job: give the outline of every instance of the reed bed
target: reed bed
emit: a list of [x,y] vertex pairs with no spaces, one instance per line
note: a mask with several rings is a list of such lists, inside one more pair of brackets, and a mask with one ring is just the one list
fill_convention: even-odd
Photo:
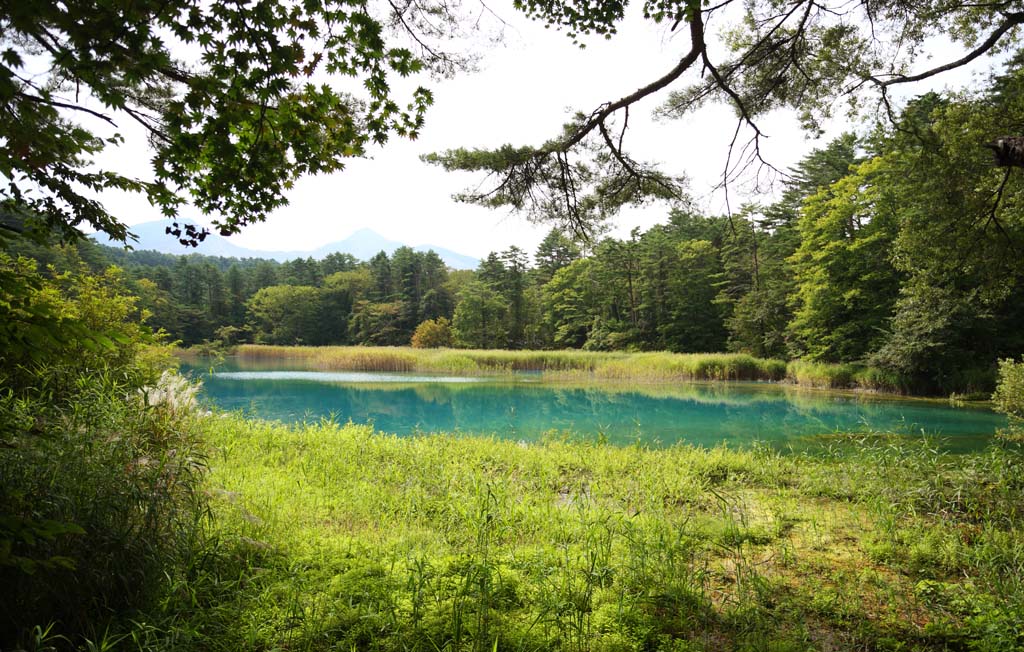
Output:
[[908,393],[908,383],[896,373],[878,368],[864,365],[819,363],[800,360],[794,360],[787,363],[786,376],[788,380],[802,386],[827,389],[856,389],[897,394]]
[[456,349],[416,349],[409,347],[306,347],[242,345],[235,349],[235,355],[242,360],[266,362],[295,363],[309,369],[384,372],[426,372],[471,374],[494,374],[520,372],[538,372],[549,378],[566,379],[589,377],[599,379],[661,381],[684,380],[780,381],[786,377],[786,365],[784,361],[759,359],[745,354],[721,353],[700,354],[601,352],[573,350],[549,351],[470,350]]
[[417,349],[409,347],[319,347],[240,345],[232,351],[240,360],[301,366],[308,369],[380,372],[423,372],[468,375],[486,375],[522,372],[536,372],[551,380],[594,380],[656,382],[689,381],[740,381],[783,382],[809,388],[851,390],[905,395],[914,393],[914,383],[893,372],[876,367],[856,364],[834,364],[795,360],[764,359],[741,353],[599,352],[576,350],[542,351],[520,350]]
[[714,354],[677,354],[661,352],[633,354],[621,360],[610,360],[594,369],[594,375],[600,378],[615,379],[676,380],[745,381],[781,381],[786,375],[786,365],[782,360],[758,359],[745,354],[718,353]]

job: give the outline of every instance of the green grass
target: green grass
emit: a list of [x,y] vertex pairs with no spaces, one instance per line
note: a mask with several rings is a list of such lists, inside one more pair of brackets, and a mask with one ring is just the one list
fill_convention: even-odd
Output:
[[315,424],[293,427],[216,415],[205,422],[212,451],[207,488],[214,511],[209,551],[178,577],[161,611],[136,619],[130,631],[134,648],[340,650],[1005,650],[1024,649],[1019,623],[1024,619],[1024,492],[1022,455],[1016,449],[993,448],[982,454],[953,457],[890,437],[833,438],[815,454],[784,455],[767,450],[617,447],[555,438],[540,444],[444,436],[401,438],[374,433],[368,427]]
[[147,398],[113,379],[77,378],[78,393],[70,407],[59,411],[45,398],[31,401],[0,393],[0,500],[0,648],[6,649],[48,649],[48,638],[103,641],[110,617],[140,608],[155,608],[162,598],[164,577],[189,563],[203,534],[204,449],[198,440],[203,422],[191,408],[193,388],[176,376],[165,376],[156,387],[150,387]]

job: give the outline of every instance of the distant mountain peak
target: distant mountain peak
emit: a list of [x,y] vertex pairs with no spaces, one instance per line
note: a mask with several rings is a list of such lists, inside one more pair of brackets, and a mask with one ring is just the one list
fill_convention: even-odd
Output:
[[[138,236],[138,240],[127,242],[135,250],[152,250],[167,254],[185,255],[196,253],[211,256],[273,259],[282,262],[298,258],[312,258],[321,259],[333,253],[348,253],[360,260],[367,260],[383,250],[390,256],[399,247],[411,245],[389,239],[368,227],[359,228],[346,238],[308,251],[269,251],[244,248],[213,232],[196,248],[186,247],[164,232],[171,223],[168,219],[142,223],[129,227],[129,231]],[[415,245],[412,249],[423,252],[433,250],[450,267],[457,269],[475,269],[479,263],[478,259],[445,248],[432,245]],[[106,234],[98,233],[92,236],[99,244],[118,247],[123,245],[108,238]],[[177,220],[178,224],[195,224],[188,220]]]

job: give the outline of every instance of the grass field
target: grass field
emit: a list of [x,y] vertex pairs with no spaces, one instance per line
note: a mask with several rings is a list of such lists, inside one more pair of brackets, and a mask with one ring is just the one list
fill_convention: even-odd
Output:
[[784,455],[766,450],[618,447],[553,439],[537,445],[477,438],[384,436],[364,427],[319,424],[291,427],[216,415],[203,422],[212,451],[207,485],[215,518],[208,548],[173,584],[160,611],[135,623],[130,638],[134,647],[221,650],[658,650],[1024,650],[1024,530],[1024,466],[1019,450],[994,446],[982,455],[946,456],[927,444],[880,437],[828,439],[815,454]]

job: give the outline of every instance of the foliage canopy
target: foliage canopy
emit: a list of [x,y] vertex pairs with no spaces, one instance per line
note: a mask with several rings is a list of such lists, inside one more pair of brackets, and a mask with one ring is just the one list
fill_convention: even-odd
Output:
[[[141,193],[171,218],[188,202],[211,217],[222,234],[234,233],[286,202],[284,193],[300,176],[340,170],[348,158],[363,155],[370,144],[386,142],[391,135],[416,138],[433,95],[421,86],[401,102],[392,88],[393,79],[429,70],[446,75],[468,62],[431,44],[454,28],[447,3],[389,3],[384,9],[356,0],[327,0],[194,3],[186,0],[28,2],[0,1],[0,169],[0,207],[26,218],[28,231],[40,234],[56,229],[73,238],[86,225],[124,241],[128,231],[94,196],[106,189]],[[93,164],[104,149],[123,142],[122,122],[141,124],[153,150],[152,175],[129,175]],[[180,239],[193,245],[206,234],[188,227]],[[404,34],[411,47],[395,46]]]

